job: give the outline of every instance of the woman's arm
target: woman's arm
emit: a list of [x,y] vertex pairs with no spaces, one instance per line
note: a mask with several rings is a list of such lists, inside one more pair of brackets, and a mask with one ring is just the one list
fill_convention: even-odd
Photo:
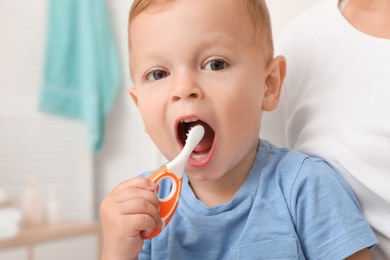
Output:
[[345,259],[348,260],[371,260],[371,256],[369,251],[366,247],[366,249],[361,250],[347,258]]

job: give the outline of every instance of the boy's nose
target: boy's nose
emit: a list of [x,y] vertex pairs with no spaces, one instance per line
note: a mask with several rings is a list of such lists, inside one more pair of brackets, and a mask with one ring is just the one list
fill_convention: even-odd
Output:
[[199,98],[200,94],[195,91],[194,92],[186,93],[183,92],[183,93],[173,95],[172,100],[174,101],[178,101],[182,99],[188,98],[191,99],[195,99]]
[[177,101],[185,99],[197,99],[201,98],[203,94],[201,89],[198,85],[195,80],[191,79],[187,77],[182,80],[179,80],[174,83],[175,84],[174,89],[172,93],[172,101]]

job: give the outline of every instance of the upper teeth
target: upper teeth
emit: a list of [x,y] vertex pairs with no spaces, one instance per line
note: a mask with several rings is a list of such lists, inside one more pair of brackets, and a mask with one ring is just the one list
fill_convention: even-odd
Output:
[[199,120],[195,118],[190,118],[192,119],[185,119],[180,122],[184,123],[182,122],[186,123],[195,122]]

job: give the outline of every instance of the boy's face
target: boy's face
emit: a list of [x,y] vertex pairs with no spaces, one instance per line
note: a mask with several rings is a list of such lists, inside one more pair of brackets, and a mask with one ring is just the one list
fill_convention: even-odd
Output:
[[262,109],[267,108],[262,101],[268,98],[266,92],[267,65],[260,48],[254,41],[254,33],[250,17],[245,8],[238,1],[224,0],[182,0],[169,5],[155,12],[155,8],[141,13],[131,22],[130,31],[131,65],[135,87],[130,92],[142,116],[146,131],[168,160],[172,160],[182,149],[186,131],[193,124],[201,124],[205,126],[205,136],[189,160],[186,169],[192,178],[199,180],[218,180],[227,173],[244,170],[249,171],[257,148]]

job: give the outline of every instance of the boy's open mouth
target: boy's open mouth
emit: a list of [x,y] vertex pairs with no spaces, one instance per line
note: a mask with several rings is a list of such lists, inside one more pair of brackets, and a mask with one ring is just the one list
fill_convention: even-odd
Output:
[[201,125],[204,127],[205,133],[202,139],[198,145],[196,147],[193,152],[192,157],[202,156],[203,155],[204,156],[208,154],[213,144],[215,133],[213,129],[206,123],[198,119],[195,118],[191,119],[182,120],[178,125],[177,133],[180,140],[184,147],[187,138],[187,134],[192,127],[196,125]]

